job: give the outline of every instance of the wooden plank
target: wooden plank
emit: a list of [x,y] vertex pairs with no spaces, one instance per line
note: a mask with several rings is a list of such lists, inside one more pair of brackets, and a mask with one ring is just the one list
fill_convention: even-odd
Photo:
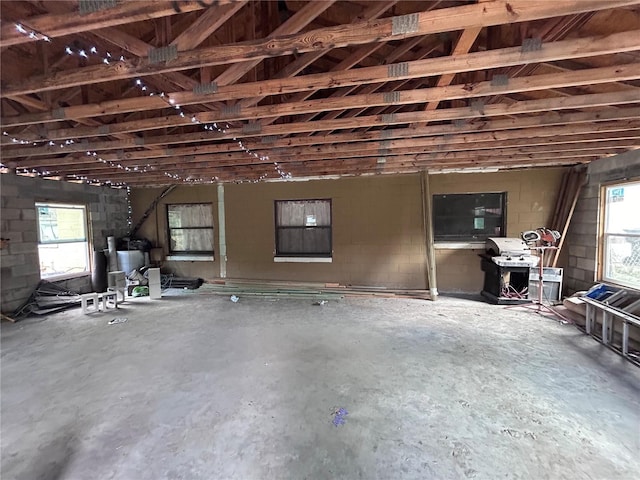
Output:
[[[322,0],[324,1],[309,2],[301,9],[279,26],[268,38],[274,38],[278,36],[293,34],[297,33],[332,5],[337,0]],[[236,63],[227,69],[215,79],[216,83],[220,86],[227,85],[237,82],[240,78],[261,62],[263,58],[252,59],[252,60],[240,63]]]
[[[313,159],[338,155],[343,158],[420,153],[431,151],[440,155],[452,152],[491,150],[499,154],[503,149],[520,148],[520,153],[536,153],[542,151],[562,151],[581,150],[587,148],[593,151],[624,147],[632,147],[640,141],[640,125],[636,125],[636,129],[623,132],[563,136],[557,135],[535,138],[526,137],[526,133],[520,133],[520,138],[499,141],[490,138],[496,134],[484,134],[460,135],[466,139],[440,137],[423,137],[398,140],[385,140],[383,144],[378,140],[370,142],[345,143],[314,147],[293,147],[282,149],[265,150],[259,146],[252,150],[260,156],[272,156],[283,159]],[[251,158],[234,143],[222,145],[210,145],[169,149],[159,149],[113,154],[101,154],[100,159],[127,165],[150,163],[154,165],[203,161],[214,162],[218,160],[246,163]],[[42,159],[38,157],[20,162],[20,166],[67,165],[95,164],[95,158],[85,156]],[[484,137],[479,141],[474,140],[479,136]],[[251,159],[256,163],[261,163],[256,159]],[[385,153],[380,152],[383,145]]]
[[210,36],[245,5],[248,3],[248,0],[238,0],[232,3],[214,5],[201,14],[191,26],[184,31],[169,44],[176,45],[178,51],[192,50],[198,46]]
[[[291,172],[294,178],[314,178],[346,176],[417,173],[427,168],[432,172],[440,172],[444,173],[468,170],[481,171],[488,169],[507,169],[528,167],[557,166],[574,165],[580,163],[587,163],[601,157],[595,156],[578,158],[556,155],[549,157],[541,157],[534,160],[519,157],[499,158],[490,157],[473,160],[447,161],[437,160],[412,160],[383,165],[376,164],[375,158],[370,159],[345,161],[341,160],[319,161],[310,166],[302,162],[286,165],[285,171]],[[88,178],[97,179],[102,181],[125,182],[130,185],[163,185],[184,182],[187,178],[204,180],[209,182],[247,180],[257,179],[265,173],[269,179],[280,179],[279,175],[275,172],[273,164],[266,163],[262,165],[223,167],[191,167],[181,170],[173,170],[172,174],[177,174],[182,177],[175,180],[166,176],[161,170],[156,173],[127,173],[119,170],[112,173],[87,174]],[[64,170],[60,169],[59,174],[64,175]]]
[[[576,180],[574,183],[574,187],[570,193],[571,196],[569,209],[567,213],[563,218],[564,223],[559,241],[557,250],[554,251],[553,261],[551,266],[555,268],[559,259],[560,253],[565,241],[566,236],[582,189],[587,180],[586,171],[576,172]],[[565,199],[569,201],[569,198]]]
[[[406,68],[398,69],[399,74],[393,79],[400,80],[468,71],[489,69],[524,63],[533,63],[571,58],[596,56],[620,52],[628,52],[640,49],[640,31],[633,31],[601,36],[570,40],[545,44],[541,50],[523,53],[520,47],[509,48],[450,57],[435,58],[406,62]],[[246,98],[261,95],[287,94],[302,91],[309,91],[332,87],[357,86],[366,83],[379,83],[381,79],[388,80],[391,67],[387,66],[370,67],[283,79],[278,79],[219,87],[218,93],[206,95],[197,95],[191,92],[176,92],[167,94],[177,103],[181,105],[202,104],[208,101],[217,101]],[[167,103],[158,97],[143,96],[135,98],[106,101],[100,103],[68,107],[44,113],[2,118],[1,122],[6,127],[47,122],[59,121],[61,116],[65,118],[78,118],[166,108]]]
[[[291,62],[284,68],[276,74],[270,78],[283,78],[292,77],[296,75],[306,67],[332,50],[328,49],[323,51],[305,53]],[[374,44],[362,46],[333,68],[332,71],[347,70],[366,57],[370,55],[381,47],[384,43],[372,43]],[[352,21],[372,20],[377,18],[390,8],[397,3],[397,0],[385,2],[376,2],[363,13],[362,17],[352,18]],[[255,105],[265,98],[265,96],[242,99],[239,103],[242,109],[243,108]],[[296,100],[304,100],[313,93],[309,92],[306,97],[300,98],[296,97]],[[418,37],[417,41],[421,41],[421,37]]]
[[[410,152],[385,156],[385,162],[382,166],[427,164],[452,165],[461,162],[471,162],[478,166],[484,165],[485,160],[516,162],[526,162],[526,164],[534,164],[541,158],[567,159],[571,162],[577,162],[582,158],[602,157],[602,153],[594,149],[584,148],[556,147],[552,146],[547,148],[540,147],[522,148],[503,148],[492,151],[474,150],[451,152]],[[257,162],[245,156],[238,156],[234,158],[209,158],[205,159],[189,158],[162,159],[158,161],[148,160],[137,165],[137,170],[131,163],[126,166],[134,173],[143,174],[145,169],[175,172],[187,171],[194,172],[216,168],[232,168],[236,169],[251,168],[270,168],[274,161],[287,170],[303,163],[306,167],[315,169],[340,162],[356,165],[359,160],[377,164],[379,156],[375,153],[363,152],[362,155],[342,155],[342,154],[295,156],[284,155],[278,156],[267,162]],[[95,161],[91,163],[66,165],[55,165],[47,167],[82,174],[103,171],[124,170]],[[622,144],[620,147],[612,146],[607,149],[607,153],[616,154],[632,149],[635,145]],[[22,163],[17,163],[16,168],[26,168]]]
[[[485,106],[482,113],[471,107],[423,112],[406,112],[398,113],[391,119],[379,115],[358,117],[357,119],[341,119],[265,126],[260,133],[242,132],[242,128],[229,128],[226,134],[208,131],[192,134],[166,135],[123,141],[93,141],[86,144],[75,144],[65,147],[67,152],[78,152],[107,150],[166,144],[231,139],[244,136],[244,138],[326,130],[336,130],[367,126],[401,125],[427,121],[464,120],[498,116],[545,112],[556,110],[591,108],[637,102],[637,94],[633,91],[611,94],[595,94],[537,100],[523,101],[508,105],[500,104]],[[6,148],[3,152],[3,158],[16,158],[34,155],[59,155],[59,148],[47,147],[32,147]],[[639,107],[632,107],[634,112]]]
[[[583,113],[557,115],[550,117],[536,117],[529,120],[527,125],[521,125],[516,130],[512,120],[500,120],[481,123],[483,131],[477,132],[478,126],[470,124],[466,127],[446,126],[416,127],[387,130],[388,134],[386,141],[392,142],[397,139],[412,139],[415,143],[425,146],[437,146],[445,142],[450,144],[487,142],[493,145],[508,140],[526,138],[531,146],[540,144],[539,139],[544,140],[555,137],[562,143],[584,141],[597,141],[616,138],[618,133],[629,134],[639,129],[640,124],[637,120],[605,121],[592,122],[594,118]],[[125,163],[136,161],[170,157],[193,156],[227,152],[239,152],[240,148],[237,142],[228,142],[175,148],[159,148],[143,150],[132,150],[115,153],[101,153],[101,158],[107,161]],[[380,141],[380,132],[369,133],[354,133],[309,137],[300,137],[278,140],[268,144],[247,142],[248,149],[269,155],[272,149],[287,147],[287,151],[295,146],[314,145],[335,145],[350,148],[358,142]],[[27,167],[49,165],[69,165],[94,161],[84,156],[67,155],[48,159],[37,157],[21,161],[21,165]],[[640,109],[637,108],[635,117],[640,117]],[[619,112],[629,116],[633,112]]]
[[[468,53],[482,29],[481,27],[472,27],[464,30],[461,34],[450,56],[456,56]],[[444,74],[446,75],[441,75],[436,84],[437,87],[447,86],[451,84],[456,74]],[[437,99],[436,101],[428,102],[425,108],[428,111],[437,109],[440,102]]]
[[[604,155],[622,149],[631,149],[637,145],[640,140],[640,130],[631,138],[594,141],[586,145],[571,137],[572,142],[538,142],[523,147],[528,143],[525,139],[497,145],[493,148],[490,143],[461,145],[431,151],[432,156],[440,158],[468,155],[485,155],[491,150],[496,156],[515,155],[536,155],[554,152],[573,152],[575,156]],[[144,158],[115,158],[111,157],[108,161],[135,170],[151,167],[197,164],[228,165],[264,164],[269,162],[260,161],[240,152],[224,154],[181,155],[177,153],[158,156],[148,156]],[[5,160],[5,165],[23,168],[52,168],[64,166],[79,170],[93,169],[98,170],[112,168],[108,162],[98,163],[93,156],[81,156],[83,157],[49,158],[32,158],[17,161]],[[297,154],[291,151],[271,153],[269,158],[276,160],[280,163],[321,160],[327,158],[337,158],[344,159],[382,156],[377,148],[364,149],[347,151],[343,149],[326,152],[313,151],[305,154]],[[400,158],[403,154],[409,159],[411,155],[424,153],[429,149],[419,145],[413,147],[390,149],[383,155],[387,157]],[[106,160],[101,154],[99,161]]]
[[[531,91],[572,86],[591,85],[614,81],[634,80],[640,78],[640,63],[575,71],[520,77],[512,80],[503,86],[496,86],[489,82],[480,82],[472,86],[460,85],[400,91],[390,99],[388,93],[380,93],[286,103],[245,108],[237,113],[225,114],[217,111],[200,113],[183,117],[175,115],[119,123],[106,127],[102,126],[97,128],[85,127],[69,129],[50,130],[46,134],[46,140],[95,137],[152,130],[168,127],[193,125],[195,118],[200,123],[227,122],[238,120],[253,120],[262,118],[301,114],[382,105],[402,105],[456,99],[468,99],[490,95]],[[481,116],[484,107],[480,105],[477,109]],[[353,125],[358,126],[358,119],[353,119]],[[24,137],[30,141],[37,138]]]
[[435,254],[434,236],[433,229],[433,213],[432,198],[430,186],[430,176],[427,170],[422,170],[420,179],[421,187],[422,213],[423,226],[425,247],[426,251],[426,273],[427,287],[429,290],[431,299],[435,301],[438,297],[437,282],[437,268]]
[[380,42],[468,28],[527,21],[550,17],[640,4],[640,0],[566,0],[562,2],[531,2],[527,0],[496,0],[488,3],[459,6],[414,14],[411,29],[394,31],[393,25],[406,22],[406,17],[399,19],[395,17],[310,31],[295,35],[278,36],[257,41],[243,42],[182,52],[174,61],[155,64],[146,59],[135,62],[121,62],[117,65],[94,65],[44,76],[36,76],[9,84],[3,89],[4,95],[22,94],[143,76],[215,65],[240,63],[249,59],[255,60],[284,55],[376,42]]
[[[203,2],[182,0],[178,5],[175,1],[147,1],[120,2],[114,7],[82,15],[76,10],[66,13],[47,14],[21,19],[19,23],[27,29],[35,30],[52,38],[113,26],[120,25],[200,10],[207,7]],[[5,23],[0,28],[0,48],[35,41],[27,35],[20,33],[16,28],[15,23]],[[231,0],[220,0],[220,3],[229,3]]]

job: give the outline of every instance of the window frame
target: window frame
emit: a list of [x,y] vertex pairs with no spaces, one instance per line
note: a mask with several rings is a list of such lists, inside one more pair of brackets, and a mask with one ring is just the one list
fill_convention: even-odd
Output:
[[[508,191],[483,191],[481,192],[462,192],[440,193],[435,193],[431,195],[432,209],[432,215],[431,224],[433,232],[434,244],[435,248],[446,248],[450,245],[454,248],[483,248],[487,238],[498,237],[507,237],[507,218],[508,196]],[[501,231],[500,235],[491,234],[484,238],[474,238],[470,235],[463,237],[440,239],[436,234],[436,219],[441,217],[436,216],[435,207],[435,203],[436,197],[449,196],[464,196],[491,195],[501,195],[501,208],[502,212],[500,226]],[[469,217],[474,219],[474,216]]]
[[[54,281],[66,278],[70,278],[90,275],[92,271],[92,264],[89,213],[87,204],[81,203],[75,203],[36,201],[34,205],[36,215],[38,258],[40,280]],[[42,239],[41,231],[40,208],[45,207],[49,208],[79,210],[82,212],[82,224],[84,228],[84,239],[76,239],[56,241],[46,241]],[[66,245],[73,244],[84,245],[85,255],[85,269],[81,271],[61,273],[50,275],[44,275],[41,266],[41,246]]]
[[640,177],[636,178],[624,179],[609,182],[601,184],[600,189],[599,216],[598,227],[597,258],[597,267],[596,272],[598,281],[604,282],[631,289],[640,290],[640,287],[632,285],[618,279],[614,279],[607,276],[607,267],[606,263],[607,257],[607,241],[610,236],[621,237],[631,237],[640,239],[640,234],[631,234],[607,233],[607,206],[608,190],[617,187],[623,187],[630,184],[640,184]]
[[[178,259],[190,257],[194,260],[200,257],[206,257],[213,260],[215,253],[215,231],[214,208],[213,202],[181,202],[177,203],[165,203],[165,209],[167,232],[167,243],[169,255],[169,259],[174,256],[174,259]],[[170,207],[177,205],[209,205],[211,208],[211,226],[193,227],[170,227],[169,213]],[[193,250],[174,250],[172,247],[172,243],[171,230],[205,230],[207,229],[211,229],[213,233],[212,238],[212,245],[211,250],[201,250],[197,251]]]
[[[275,238],[274,261],[279,262],[287,261],[294,262],[331,262],[333,255],[333,207],[331,198],[304,198],[302,199],[278,199],[274,200],[274,228]],[[318,201],[327,202],[329,206],[329,226],[282,227],[278,226],[278,204],[286,202],[316,202]],[[329,247],[328,252],[298,253],[285,253],[279,252],[279,231],[282,229],[301,229],[300,228],[329,229]]]

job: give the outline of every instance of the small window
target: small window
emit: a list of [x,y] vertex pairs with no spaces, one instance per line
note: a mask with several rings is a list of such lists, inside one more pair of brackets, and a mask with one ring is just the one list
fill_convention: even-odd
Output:
[[640,181],[606,186],[604,190],[604,204],[602,250],[602,279],[620,285],[640,289],[640,216],[637,211],[640,204]]
[[212,204],[208,203],[199,203],[197,204],[171,204],[167,205],[168,224],[170,252],[174,254],[212,254],[214,251],[214,236]]
[[332,252],[331,200],[326,199],[319,200],[280,200],[275,202],[275,212],[276,256],[305,257],[330,257]]
[[505,230],[506,193],[479,193],[475,194],[446,194],[433,196],[433,218],[434,238],[436,242],[484,241],[489,237],[500,237],[505,236]]
[[37,203],[36,206],[38,226],[38,245],[41,279],[64,275],[81,273],[89,271],[89,247],[87,237],[87,231],[86,210],[84,206],[78,205],[62,205]]

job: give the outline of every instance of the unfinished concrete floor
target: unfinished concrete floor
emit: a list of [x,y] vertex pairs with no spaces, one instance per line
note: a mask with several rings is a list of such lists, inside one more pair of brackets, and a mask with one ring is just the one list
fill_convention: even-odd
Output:
[[[459,479],[632,479],[640,472],[640,370],[573,328],[526,311],[510,310],[474,301],[445,298],[436,302],[389,299],[344,299],[319,307],[310,300],[245,298],[234,304],[227,297],[195,294],[158,300],[136,299],[123,305],[119,312],[86,316],[75,310],[2,326],[2,480],[65,479]],[[332,425],[332,411],[341,406],[349,412],[344,425]],[[126,324],[106,325],[113,316],[128,317]]]

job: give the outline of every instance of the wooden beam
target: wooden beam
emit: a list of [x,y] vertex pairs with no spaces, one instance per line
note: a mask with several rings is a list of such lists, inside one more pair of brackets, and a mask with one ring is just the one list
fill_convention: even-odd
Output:
[[[386,130],[384,136],[379,132],[337,134],[318,137],[304,137],[286,138],[269,143],[253,142],[245,142],[249,149],[263,155],[270,155],[272,151],[285,149],[289,153],[303,146],[307,146],[310,152],[321,152],[332,153],[359,150],[360,146],[375,143],[376,148],[401,148],[407,145],[411,146],[434,147],[445,145],[486,143],[492,147],[505,145],[506,141],[523,140],[518,145],[525,146],[542,145],[556,141],[563,143],[592,142],[622,138],[633,136],[640,127],[640,121],[634,120],[603,121],[571,124],[572,121],[584,121],[588,119],[583,114],[560,114],[551,119],[536,118],[525,128],[502,130],[514,125],[503,120],[482,123],[482,128],[490,131],[476,131],[477,126],[460,127],[450,128],[443,131],[442,127],[415,127]],[[157,160],[163,158],[177,159],[181,157],[189,157],[242,151],[236,141],[174,148],[156,148],[145,150],[129,150],[116,153],[102,153],[99,157],[108,162],[119,162],[124,164],[146,160]],[[20,165],[29,167],[94,163],[94,159],[85,155],[68,155],[64,157],[32,158],[20,161]],[[321,150],[320,145],[327,145],[330,150]],[[640,108],[636,113],[636,117],[640,118]],[[595,120],[591,116],[588,120]]]
[[[376,158],[336,159],[320,160],[316,162],[300,162],[281,165],[282,170],[292,173],[294,178],[333,176],[355,176],[369,173],[376,174],[394,174],[418,172],[425,168],[435,171],[447,172],[462,169],[471,169],[479,171],[493,167],[500,168],[523,168],[545,166],[573,165],[592,161],[602,157],[595,155],[576,158],[571,152],[566,154],[553,154],[533,159],[528,155],[520,156],[498,157],[493,156],[455,159],[444,159],[433,157],[417,156],[411,159],[404,156],[397,158],[387,158],[387,164],[378,164]],[[165,174],[179,175],[182,179],[227,180],[249,180],[265,173],[272,178],[279,178],[272,162],[257,165],[208,167],[210,166],[190,166],[165,170],[159,169],[153,172],[126,172],[116,169],[111,172],[67,172],[71,174],[104,180],[125,182],[131,184],[167,180],[162,178]],[[66,174],[67,170],[61,169],[56,174]],[[177,181],[170,179],[169,184]]]
[[[394,81],[468,71],[490,69],[511,65],[604,55],[619,52],[640,50],[640,31],[634,31],[544,44],[540,51],[524,52],[518,47],[466,54],[455,57],[432,58],[408,62],[398,69],[402,73],[393,77]],[[208,102],[252,97],[256,95],[272,95],[364,84],[390,80],[389,71],[396,68],[389,65],[354,69],[350,70],[255,82],[220,87],[217,93],[205,95],[197,95],[191,92],[177,92],[168,94],[177,104],[184,105],[201,104]],[[59,121],[65,118],[78,118],[167,108],[167,102],[156,96],[144,96],[135,98],[107,101],[95,104],[82,105],[63,108],[44,113],[23,115],[16,117],[4,117],[1,121],[5,128],[27,124]]]
[[[310,31],[295,35],[279,36],[262,40],[225,45],[184,52],[171,62],[151,63],[147,58],[136,62],[120,62],[116,65],[94,65],[44,76],[37,76],[7,85],[4,89],[4,95],[22,94],[136,77],[213,65],[240,63],[249,59],[255,60],[290,54],[294,52],[307,52],[367,43],[387,41],[467,28],[528,21],[549,17],[639,4],[640,0],[566,0],[562,2],[531,2],[527,0],[495,0],[487,3],[460,6],[418,13],[411,17],[395,17]],[[406,28],[397,25],[411,25]]]
[[[306,53],[291,62],[284,68],[274,76],[269,78],[283,78],[292,77],[296,75],[306,67],[332,50],[328,50]],[[362,46],[337,65],[331,71],[343,70],[347,70],[363,59],[371,54],[385,44],[382,43],[372,43],[374,44]],[[396,0],[384,2],[376,2],[359,16],[351,21],[373,20],[377,18],[398,2]],[[239,103],[242,108],[255,105],[265,98],[265,96],[241,99]],[[308,98],[312,93],[310,93],[302,99]],[[420,41],[422,40],[419,36],[416,40]]]
[[[314,178],[346,176],[391,175],[417,173],[427,168],[433,173],[444,173],[460,171],[482,171],[493,168],[503,170],[547,166],[563,166],[589,162],[600,158],[594,156],[573,160],[569,158],[538,158],[535,162],[523,163],[519,160],[485,158],[481,165],[474,161],[463,161],[447,164],[437,161],[412,161],[380,165],[373,159],[325,162],[323,166],[318,164],[312,169],[303,164],[287,164],[287,171],[291,171],[295,178]],[[234,167],[182,172],[183,178],[177,180],[166,176],[161,172],[149,172],[142,174],[133,174],[120,171],[103,176],[102,181],[123,182],[130,186],[154,186],[181,183],[189,184],[201,182],[208,183],[246,181],[257,181],[263,173],[267,175],[267,181],[281,181],[272,164],[254,165],[240,170]],[[91,179],[98,179],[98,175],[92,175]]]
[[[539,139],[519,138],[498,142],[481,141],[476,143],[448,143],[449,139],[434,138],[408,139],[381,144],[380,141],[313,148],[295,148],[258,151],[260,156],[267,155],[281,163],[301,161],[314,161],[332,158],[396,157],[428,153],[437,157],[446,158],[450,155],[485,155],[487,151],[496,156],[535,154],[554,152],[573,152],[576,157],[594,155],[600,153],[608,153],[617,149],[629,149],[638,144],[640,137],[640,125],[636,130],[616,135],[606,134],[588,134],[567,136],[557,140],[551,136]],[[103,170],[112,168],[108,162],[119,164],[136,170],[151,166],[156,167],[161,166],[169,168],[205,164],[210,166],[231,165],[261,164],[266,162],[248,156],[245,152],[209,153],[199,149],[195,154],[184,154],[178,148],[170,155],[163,154],[161,157],[131,158],[124,156],[106,161],[107,156],[100,156],[98,164],[94,157],[70,157],[63,160],[50,158],[44,159],[29,159],[17,162],[7,162],[8,166],[24,168],[55,168],[67,165],[68,171]]]
[[[309,2],[283,23],[266,38],[276,38],[280,36],[288,35],[297,33],[332,5],[337,0],[322,0],[324,1]],[[243,76],[262,61],[263,57],[240,63],[236,63],[227,69],[215,79],[216,83],[220,86],[235,83]]]
[[[191,26],[184,31],[169,44],[175,45],[178,51],[185,51],[194,49],[210,36],[246,4],[249,0],[238,0],[232,3],[220,4],[210,7],[196,19]],[[145,56],[147,52],[140,56]]]
[[[640,63],[583,70],[514,78],[505,85],[495,85],[491,82],[482,82],[472,85],[459,85],[411,90],[403,90],[390,97],[388,92],[333,98],[251,107],[228,114],[216,111],[212,112],[203,112],[183,117],[176,115],[124,122],[97,128],[79,128],[51,130],[46,133],[45,140],[59,140],[84,138],[151,130],[168,127],[193,125],[195,119],[201,123],[207,123],[254,119],[356,108],[379,106],[417,104],[455,99],[470,99],[492,95],[541,90],[552,88],[634,80],[640,78]],[[29,140],[41,140],[35,134],[23,137]],[[428,116],[435,118],[448,110]],[[482,113],[484,106],[478,105],[478,112]],[[353,119],[355,126],[358,119]]]
[[[476,119],[496,116],[513,115],[585,108],[592,108],[638,102],[638,97],[636,91],[624,91],[613,94],[592,94],[578,96],[516,102],[510,105],[498,104],[485,106],[482,112],[475,108],[468,107],[427,112],[404,112],[395,114],[390,118],[378,115],[360,117],[352,119],[338,119],[327,121],[320,121],[272,125],[264,127],[261,132],[248,132],[236,127],[227,129],[227,133],[211,132],[207,131],[198,133],[149,137],[126,141],[95,141],[70,145],[65,148],[67,152],[76,152],[110,150],[177,143],[184,143],[215,140],[289,134],[323,130],[336,130],[370,126],[384,126],[408,124],[419,122]],[[56,155],[61,153],[56,147],[24,147],[3,149],[3,158],[17,158],[35,155]]]
[[[155,1],[144,1],[120,2],[114,7],[89,13],[82,15],[76,10],[65,13],[47,14],[22,19],[18,22],[3,24],[0,28],[0,48],[35,41],[27,35],[20,33],[16,27],[16,23],[20,23],[25,29],[32,30],[53,38],[97,29],[112,26],[120,25],[200,10],[207,7],[203,1],[186,1],[174,2],[153,0]],[[220,3],[229,3],[231,0],[220,0]]]
[[[472,27],[464,30],[461,34],[451,54],[454,57],[468,53],[478,36],[482,28],[478,27]],[[446,75],[441,75],[436,84],[439,87],[447,86],[451,84],[456,74],[444,74]],[[437,109],[440,102],[438,101],[434,101],[432,102],[428,102],[425,108],[428,111]]]

